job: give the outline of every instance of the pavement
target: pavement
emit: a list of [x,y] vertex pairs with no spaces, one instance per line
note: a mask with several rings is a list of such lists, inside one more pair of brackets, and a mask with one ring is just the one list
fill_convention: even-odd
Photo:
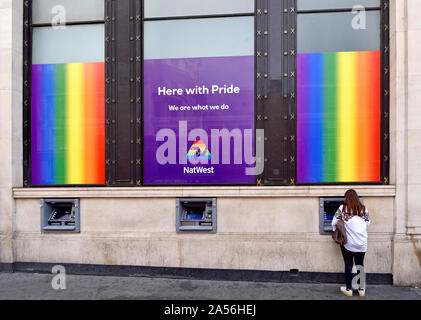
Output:
[[95,276],[67,275],[61,285],[64,289],[54,290],[52,284],[58,282],[55,274],[17,273],[0,273],[0,300],[421,300],[421,288],[397,287],[389,285],[367,285],[367,296],[362,298],[357,295],[352,297],[347,297],[339,292],[340,284],[331,284],[313,283],[309,284],[295,283],[254,282],[232,281],[217,281],[163,278],[135,277]]

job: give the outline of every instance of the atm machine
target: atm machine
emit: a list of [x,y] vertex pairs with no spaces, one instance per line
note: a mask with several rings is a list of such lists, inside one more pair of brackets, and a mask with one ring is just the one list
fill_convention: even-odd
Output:
[[207,232],[216,233],[216,211],[217,207],[216,202],[216,198],[178,198],[176,201],[176,225],[177,233],[188,232]]
[[41,213],[41,232],[80,232],[80,212],[79,199],[41,199],[40,203]]
[[[331,234],[333,231],[331,224],[336,212],[340,206],[344,203],[344,197],[330,197],[328,198],[320,198],[319,209],[319,230],[320,234]],[[360,198],[361,203],[363,203],[364,199]]]

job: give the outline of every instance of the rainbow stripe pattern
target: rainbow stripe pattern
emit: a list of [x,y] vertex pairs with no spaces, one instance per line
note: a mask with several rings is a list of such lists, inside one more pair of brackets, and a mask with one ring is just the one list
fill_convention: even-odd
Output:
[[190,149],[187,154],[187,159],[192,160],[199,160],[206,159],[210,160],[211,159],[211,155],[205,143],[201,140],[196,140],[198,141],[195,141]]
[[381,109],[380,96],[381,92],[380,75],[380,51],[360,51],[356,52],[303,53],[298,55],[297,67],[298,77],[297,115],[298,119],[297,128],[297,179],[298,183],[376,182],[380,181],[381,139]]
[[31,181],[32,185],[91,184],[105,184],[105,103],[104,62],[93,62],[91,63],[76,63],[32,65],[31,136]]

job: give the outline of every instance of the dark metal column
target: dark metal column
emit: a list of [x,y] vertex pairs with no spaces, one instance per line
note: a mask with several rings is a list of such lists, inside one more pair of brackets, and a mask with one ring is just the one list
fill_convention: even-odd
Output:
[[382,167],[382,182],[385,184],[389,184],[390,170],[389,165],[390,167],[390,42],[389,38],[390,26],[389,22],[390,6],[389,0],[382,0],[381,7],[381,17],[382,21],[381,30],[381,47],[382,49],[381,64],[383,71],[381,79],[382,95],[381,105],[383,118],[381,124],[382,136],[381,153],[382,157],[381,161]]
[[141,73],[141,7],[141,0],[106,0],[106,112],[106,175],[107,185],[116,186],[129,186],[140,185],[141,165]]
[[263,174],[257,181],[257,185],[286,185],[295,184],[296,122],[296,11],[295,0],[265,0],[258,2],[257,15],[257,123],[257,128],[265,128],[265,169]]
[[23,167],[23,186],[26,187],[30,186],[31,182],[30,148],[31,144],[31,129],[30,125],[31,113],[31,77],[32,55],[32,9],[32,0],[24,0],[23,16],[24,15],[23,19],[24,23],[23,28]]

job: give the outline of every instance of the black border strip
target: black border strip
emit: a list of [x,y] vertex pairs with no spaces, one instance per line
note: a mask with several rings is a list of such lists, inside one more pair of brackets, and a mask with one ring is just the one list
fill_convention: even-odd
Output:
[[141,62],[140,71],[140,75],[142,83],[140,90],[140,105],[139,116],[141,120],[140,126],[138,126],[137,131],[141,140],[140,149],[140,153],[141,165],[137,168],[139,183],[140,185],[144,185],[144,135],[144,77],[144,24],[145,20],[144,16],[145,14],[144,9],[145,5],[144,4],[144,0],[141,0],[141,20],[140,24],[141,32],[141,36],[142,40],[140,44],[141,45],[140,52],[140,57]]
[[390,17],[390,0],[382,0],[381,17],[381,28],[380,32],[381,40],[381,53],[382,51],[381,60],[381,120],[381,157],[380,161],[381,165],[381,182],[385,185],[390,184],[390,39],[389,35],[390,31],[390,25],[389,21]]
[[105,50],[104,54],[105,68],[105,132],[105,186],[109,186],[111,179],[111,166],[110,162],[111,156],[111,150],[109,142],[111,138],[111,88],[111,82],[108,80],[106,80],[111,78],[112,68],[110,61],[112,55],[111,53],[114,46],[115,39],[112,30],[112,19],[111,21],[113,2],[110,0],[105,0],[104,7],[105,27],[104,25],[105,33]]
[[[297,10],[297,14],[305,14],[324,13],[338,13],[349,12],[353,12],[353,8],[338,8],[336,9],[323,9],[303,10]],[[376,11],[381,9],[381,7],[367,7],[366,6],[365,11]]]
[[23,107],[23,161],[23,186],[27,188],[30,184],[31,172],[31,161],[30,157],[31,149],[31,125],[30,121],[31,117],[31,80],[32,58],[32,0],[25,0],[23,3]]
[[159,17],[143,18],[143,21],[147,22],[148,21],[153,21],[174,20],[179,20],[194,19],[198,19],[219,18],[225,18],[236,17],[253,16],[255,15],[253,11],[249,13],[243,13],[223,14],[202,15],[193,15],[179,16],[163,17]]
[[68,22],[64,24],[61,24],[55,25],[51,23],[43,23],[33,24],[30,26],[35,27],[43,27],[66,26],[84,25],[97,24],[104,24],[105,20],[93,20],[91,21],[78,21]]
[[[246,270],[224,269],[179,268],[175,267],[164,267],[104,265],[86,264],[52,263],[16,262],[12,264],[6,264],[0,265],[0,272],[11,272],[34,273],[46,273],[51,274],[52,267],[59,264],[65,268],[67,274],[78,275],[103,276],[118,276],[127,277],[134,276],[143,277],[172,278],[202,280],[225,281],[240,281],[263,282],[290,283],[344,283],[344,273],[312,272],[300,272],[296,270],[284,271]],[[366,276],[367,283],[373,285],[393,285],[393,274],[369,273]]]
[[[144,88],[143,73],[143,59],[144,55],[143,40],[143,28],[144,6],[143,0],[137,0],[135,6],[135,23],[136,43],[135,48],[136,64],[135,68],[136,72],[136,78],[140,78],[140,85],[136,86],[135,128],[135,137],[136,141],[135,152],[135,156],[136,162],[134,171],[135,173],[135,185],[140,186],[143,181],[143,142],[144,138],[143,133],[143,92]],[[139,57],[139,61],[137,61],[137,57]],[[136,160],[139,159],[140,163]]]
[[[265,102],[268,98],[267,88],[264,76],[263,75],[268,73],[267,67],[268,63],[268,57],[264,54],[269,52],[268,47],[268,5],[267,0],[255,0],[255,10],[256,14],[255,19],[255,54],[255,100],[255,129],[265,129],[265,110],[264,106]],[[255,176],[255,185],[259,186],[263,185],[266,173],[266,169],[265,166],[263,171],[259,176]],[[256,161],[262,162],[264,166],[267,152],[266,147],[266,141],[262,141],[265,145],[265,153],[263,158],[257,158],[257,148],[256,149]],[[255,137],[255,146],[257,147],[257,137]]]
[[[297,0],[291,0],[290,5],[290,14],[288,14],[289,21],[288,25],[289,37],[288,41],[290,54],[289,64],[287,72],[289,77],[288,83],[290,88],[289,93],[289,104],[288,108],[289,118],[288,122],[290,139],[289,140],[290,145],[289,150],[290,154],[286,156],[289,163],[288,169],[289,173],[289,185],[296,185],[297,173],[296,167],[297,161],[297,99],[298,95],[297,91],[297,58],[298,54],[297,37],[297,14],[291,11],[297,11]],[[291,50],[293,50],[294,54],[293,56]],[[292,27],[294,31],[291,30]],[[293,72],[293,75],[290,73]]]
[[14,271],[14,264],[12,263],[0,263],[0,273],[13,273]]

